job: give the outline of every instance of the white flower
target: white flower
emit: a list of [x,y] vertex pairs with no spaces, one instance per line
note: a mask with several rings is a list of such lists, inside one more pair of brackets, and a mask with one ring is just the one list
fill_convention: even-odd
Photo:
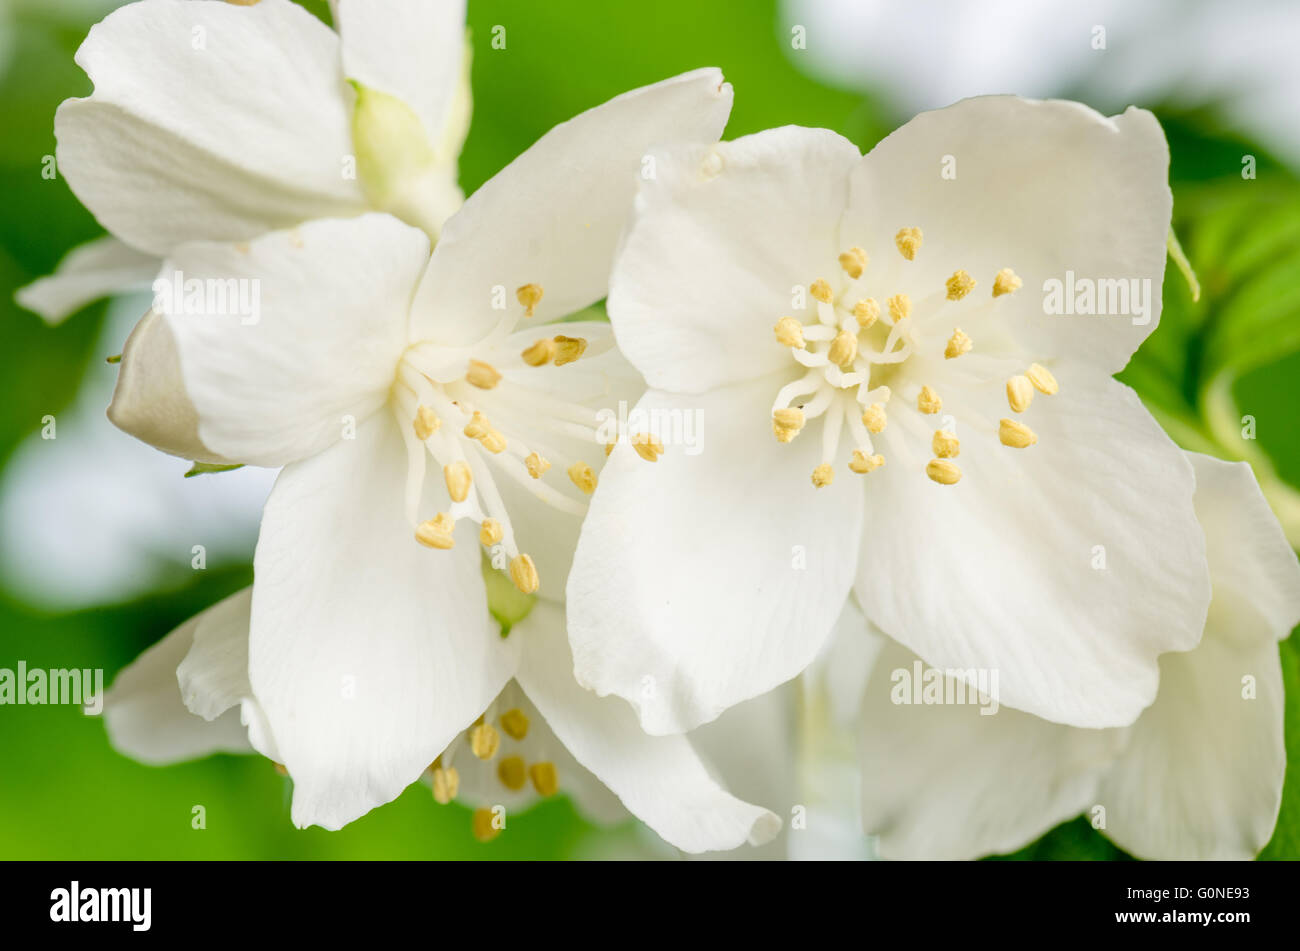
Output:
[[[796,675],[818,654],[852,587],[874,624],[937,666],[1000,670],[1003,702],[1052,720],[1093,727],[1128,725],[1156,695],[1158,654],[1197,645],[1210,595],[1203,537],[1192,507],[1192,468],[1128,388],[1110,378],[1156,325],[1170,211],[1167,146],[1153,116],[1138,109],[1107,119],[1078,104],[991,96],[920,115],[864,156],[831,131],[785,127],[711,147],[682,147],[657,154],[657,179],[641,183],[638,210],[611,278],[608,307],[620,347],[652,387],[639,405],[646,413],[698,410],[705,421],[703,452],[669,450],[652,466],[621,445],[612,455],[586,521],[569,585],[570,630],[580,682],[632,701],[652,734],[686,730]],[[1049,316],[1039,290],[1071,271],[1090,280],[1122,279],[1151,294],[1145,316]]]
[[158,259],[183,242],[197,240],[239,241],[313,219],[387,210],[436,237],[442,223],[463,201],[456,181],[458,155],[469,125],[470,105],[464,0],[337,1],[333,6],[337,34],[291,0],[265,0],[250,6],[207,0],[142,0],[112,13],[92,29],[75,57],[96,87],[91,97],[64,101],[55,117],[58,168],[77,196],[111,234],[70,253],[55,274],[20,291],[19,302],[55,322],[101,295],[148,284],[158,272]]
[[[1148,859],[1251,859],[1269,840],[1278,814],[1285,768],[1283,683],[1277,645],[1300,620],[1300,566],[1247,466],[1190,454],[1197,476],[1196,505],[1206,536],[1214,593],[1202,642],[1194,651],[1162,655],[1159,695],[1130,728],[1103,730],[1074,729],[1005,708],[986,716],[976,704],[894,703],[893,694],[917,658],[900,644],[888,641],[870,668],[866,690],[845,683],[840,695],[851,704],[861,698],[859,723],[864,827],[879,836],[882,856],[900,858],[966,858],[1014,850],[1081,812],[1127,852]],[[863,643],[872,636],[859,616],[859,630],[841,632],[834,647],[834,665],[863,668],[839,652],[841,644]],[[953,687],[940,673],[935,680],[942,691]]]
[[131,434],[186,458],[284,467],[265,507],[255,560],[248,679],[295,785],[293,819],[335,828],[401,792],[517,677],[542,713],[520,637],[501,638],[489,617],[480,567],[480,542],[523,593],[560,598],[582,515],[606,447],[596,441],[597,408],[640,392],[603,321],[553,323],[603,297],[616,238],[625,223],[643,153],[656,142],[716,139],[726,121],[732,95],[718,71],[707,68],[629,93],[553,129],[471,197],[447,223],[431,258],[427,236],[385,214],[313,222],[241,245],[191,244],[178,248],[167,264],[196,280],[250,280],[260,287],[260,321],[183,303],[146,315],[126,346],[110,418]]

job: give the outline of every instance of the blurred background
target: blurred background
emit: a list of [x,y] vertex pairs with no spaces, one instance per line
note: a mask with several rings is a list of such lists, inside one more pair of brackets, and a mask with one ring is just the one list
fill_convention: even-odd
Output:
[[[1300,398],[1300,129],[1294,104],[1300,84],[1300,6],[1292,2],[1007,2],[811,0],[593,5],[582,0],[468,2],[473,38],[473,122],[460,165],[462,185],[469,194],[554,124],[630,88],[701,66],[720,66],[737,91],[727,138],[786,124],[829,127],[866,149],[917,111],[985,92],[1073,98],[1112,114],[1133,103],[1156,111],[1171,142],[1175,229],[1202,285],[1199,303],[1176,267],[1167,272],[1162,323],[1122,375],[1182,446],[1252,463],[1294,545],[1300,541],[1300,449],[1295,420]],[[114,429],[103,416],[117,373],[108,363],[149,301],[125,299],[91,305],[55,328],[13,302],[14,290],[52,271],[66,251],[102,232],[60,179],[42,177],[46,157],[54,154],[53,115],[59,101],[91,92],[72,57],[90,25],[119,4],[106,0],[0,0],[0,184],[0,353],[8,354],[0,388],[0,668],[103,667],[106,680],[180,622],[249,582],[258,513],[274,473],[250,469],[184,479],[187,463],[154,452]],[[553,858],[661,854],[633,824],[595,830],[559,799],[512,820],[508,833],[483,846],[470,837],[468,810],[436,806],[422,784],[336,834],[291,827],[288,784],[260,757],[220,756],[169,768],[144,767],[113,752],[100,721],[68,706],[0,707],[0,858]],[[1287,694],[1288,770],[1281,819],[1263,858],[1300,858],[1300,650],[1294,637],[1281,646]],[[1013,858],[1126,858],[1082,819],[1061,826]],[[207,808],[207,830],[190,829],[190,809],[199,802]],[[507,27],[507,49],[488,46],[495,24]],[[191,568],[195,540],[206,546],[206,569]],[[324,0],[302,4],[328,22]]]

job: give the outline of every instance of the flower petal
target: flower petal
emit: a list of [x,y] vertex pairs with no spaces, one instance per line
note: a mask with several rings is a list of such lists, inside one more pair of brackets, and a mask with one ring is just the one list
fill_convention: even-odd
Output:
[[760,376],[791,364],[789,352],[775,341],[772,328],[783,315],[813,314],[814,300],[796,307],[795,294],[837,267],[839,219],[848,199],[848,175],[861,157],[853,143],[828,130],[782,127],[713,146],[691,145],[655,154],[656,177],[641,182],[636,214],[611,275],[609,310],[621,347],[652,387],[689,393]]
[[[216,457],[249,464],[275,466],[316,453],[337,440],[348,422],[359,422],[386,402],[403,349],[410,296],[428,257],[428,240],[423,233],[383,214],[312,222],[297,230],[268,234],[245,247],[206,243],[181,246],[169,259],[155,287],[155,307],[162,319],[148,317],[127,343],[119,385],[108,415],[118,427],[163,449],[198,459]],[[175,369],[184,387],[177,391]]]
[[1003,703],[1053,721],[1095,728],[1129,725],[1156,696],[1159,653],[1194,648],[1203,630],[1210,589],[1203,535],[1192,508],[1192,468],[1128,387],[1108,379],[1101,384],[1072,369],[1060,375],[1060,393],[1036,403],[1025,418],[1039,436],[1037,444],[1024,450],[1000,446],[988,420],[1008,411],[1000,388],[955,393],[953,412],[964,414],[960,461],[964,475],[957,485],[939,485],[925,478],[923,460],[908,461],[901,443],[886,441],[882,453],[893,461],[879,471],[867,497],[865,538],[855,590],[866,614],[879,628],[937,667],[998,669]]
[[341,440],[320,455],[285,467],[266,505],[256,557],[249,678],[295,784],[292,818],[296,825],[336,829],[395,796],[418,777],[449,741],[485,709],[515,671],[514,641],[504,642],[488,614],[475,531],[464,522],[453,551],[432,551],[417,544],[405,515],[402,488],[408,468],[405,449],[392,417],[383,413],[359,426],[354,440]]
[[632,711],[616,699],[601,699],[580,687],[573,677],[572,656],[565,639],[563,608],[543,601],[511,632],[525,644],[517,679],[557,736],[574,756],[617,794],[627,808],[673,846],[690,853],[735,848],[747,842],[761,846],[780,830],[780,820],[769,811],[738,800],[720,787],[709,775],[688,741],[682,737],[650,737],[643,733]]
[[[1027,100],[1012,96],[988,96],[964,100],[947,108],[920,114],[878,144],[852,174],[852,199],[843,221],[842,240],[864,248],[874,260],[911,268],[891,245],[899,228],[920,227],[925,241],[912,264],[932,274],[933,292],[941,290],[943,278],[963,268],[989,289],[998,270],[1011,267],[1024,282],[1023,290],[999,301],[1001,326],[1012,327],[1024,344],[1050,355],[1070,355],[1108,374],[1118,371],[1158,322],[1172,200],[1168,184],[1169,148],[1153,114],[1134,108],[1110,119],[1074,102]],[[1067,281],[1067,271],[1090,280],[1146,279],[1152,311],[1142,317],[1048,316],[1044,309],[1045,280]]]
[[190,712],[211,721],[233,706],[252,696],[248,673],[248,643],[252,588],[248,587],[228,597],[200,615],[193,634],[193,645],[178,667],[177,674],[183,700]]
[[682,732],[714,718],[730,705],[764,692],[798,674],[812,660],[831,631],[853,579],[861,529],[862,487],[847,472],[826,489],[813,489],[811,474],[821,461],[819,439],[805,438],[783,446],[773,438],[765,406],[781,382],[768,378],[687,397],[652,390],[637,404],[640,412],[682,422],[682,434],[695,430],[688,446],[665,437],[666,453],[650,464],[622,443],[608,459],[582,532],[568,588],[569,622],[578,679],[602,695],[617,694],[636,706],[646,731],[656,734]]
[[480,338],[502,318],[493,301],[504,293],[506,306],[524,313],[515,297],[517,289],[533,283],[543,289],[533,319],[544,322],[576,312],[605,296],[616,243],[631,211],[637,176],[648,148],[668,142],[715,141],[721,133],[731,107],[732,91],[716,68],[698,70],[626,93],[554,127],[519,157],[480,188],[444,226],[416,307],[415,337],[460,345]]
[[364,210],[360,188],[343,173],[352,148],[337,36],[313,16],[288,0],[266,0],[248,8],[225,3],[146,0],[123,6],[93,28],[75,57],[96,87],[92,97],[64,101],[55,117],[58,165],[77,196],[109,231],[141,250],[164,256],[175,245],[190,240],[238,240],[314,218],[357,214]]
[[89,303],[113,294],[148,287],[162,264],[155,256],[142,253],[110,236],[105,236],[85,243],[75,248],[64,257],[53,274],[39,279],[17,291],[14,297],[20,305],[39,314],[50,324],[57,324]]

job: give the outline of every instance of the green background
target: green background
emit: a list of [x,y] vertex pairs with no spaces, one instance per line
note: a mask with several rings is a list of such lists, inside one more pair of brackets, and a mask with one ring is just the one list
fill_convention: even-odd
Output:
[[[144,767],[111,751],[101,723],[69,707],[0,707],[0,858],[550,858],[620,853],[637,845],[636,829],[593,830],[561,799],[522,814],[495,842],[481,846],[468,835],[468,810],[435,806],[421,784],[338,833],[293,829],[288,818],[289,785],[261,758],[224,756],[167,768]],[[1171,143],[1176,228],[1205,290],[1195,305],[1178,270],[1169,269],[1162,323],[1123,375],[1182,444],[1228,458],[1250,457],[1275,498],[1300,484],[1300,447],[1294,437],[1294,412],[1300,392],[1300,194],[1294,174],[1259,146],[1222,133],[1208,111],[1167,110],[1146,101],[1159,115]],[[737,91],[727,138],[785,124],[829,127],[866,149],[906,118],[882,100],[822,85],[797,71],[773,3],[703,4],[696,0],[662,0],[654,4],[592,4],[586,0],[476,3],[472,2],[474,116],[461,164],[462,184],[471,192],[554,124],[630,88],[701,66],[720,66]],[[4,198],[0,241],[0,466],[40,425],[41,416],[67,408],[85,374],[111,372],[96,347],[106,309],[99,303],[53,329],[12,302],[12,290],[50,271],[69,248],[101,232],[63,183],[41,178],[42,157],[54,151],[52,116],[62,98],[89,94],[90,84],[71,59],[90,24],[30,3],[18,6],[13,59],[0,87],[0,176]],[[46,614],[10,596],[0,599],[0,667],[103,666],[107,679],[185,618],[250,581],[251,569],[200,572],[190,585],[134,601],[64,614]],[[1265,858],[1300,858],[1300,652],[1293,638],[1282,645],[1290,757],[1282,816]],[[1081,818],[1058,828],[1016,858],[1125,858]],[[507,49],[489,48],[492,25],[507,26]],[[1242,181],[1241,158],[1257,156],[1258,179]],[[1256,417],[1257,440],[1241,439],[1240,416]],[[190,828],[192,805],[207,807],[207,829]],[[324,3],[306,3],[309,9],[328,20]]]

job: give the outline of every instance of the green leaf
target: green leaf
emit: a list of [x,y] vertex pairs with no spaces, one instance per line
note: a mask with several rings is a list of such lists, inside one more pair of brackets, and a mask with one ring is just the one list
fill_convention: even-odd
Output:
[[193,462],[191,469],[184,474],[184,478],[189,478],[199,475],[231,471],[242,468],[244,464],[217,464],[198,462]]

